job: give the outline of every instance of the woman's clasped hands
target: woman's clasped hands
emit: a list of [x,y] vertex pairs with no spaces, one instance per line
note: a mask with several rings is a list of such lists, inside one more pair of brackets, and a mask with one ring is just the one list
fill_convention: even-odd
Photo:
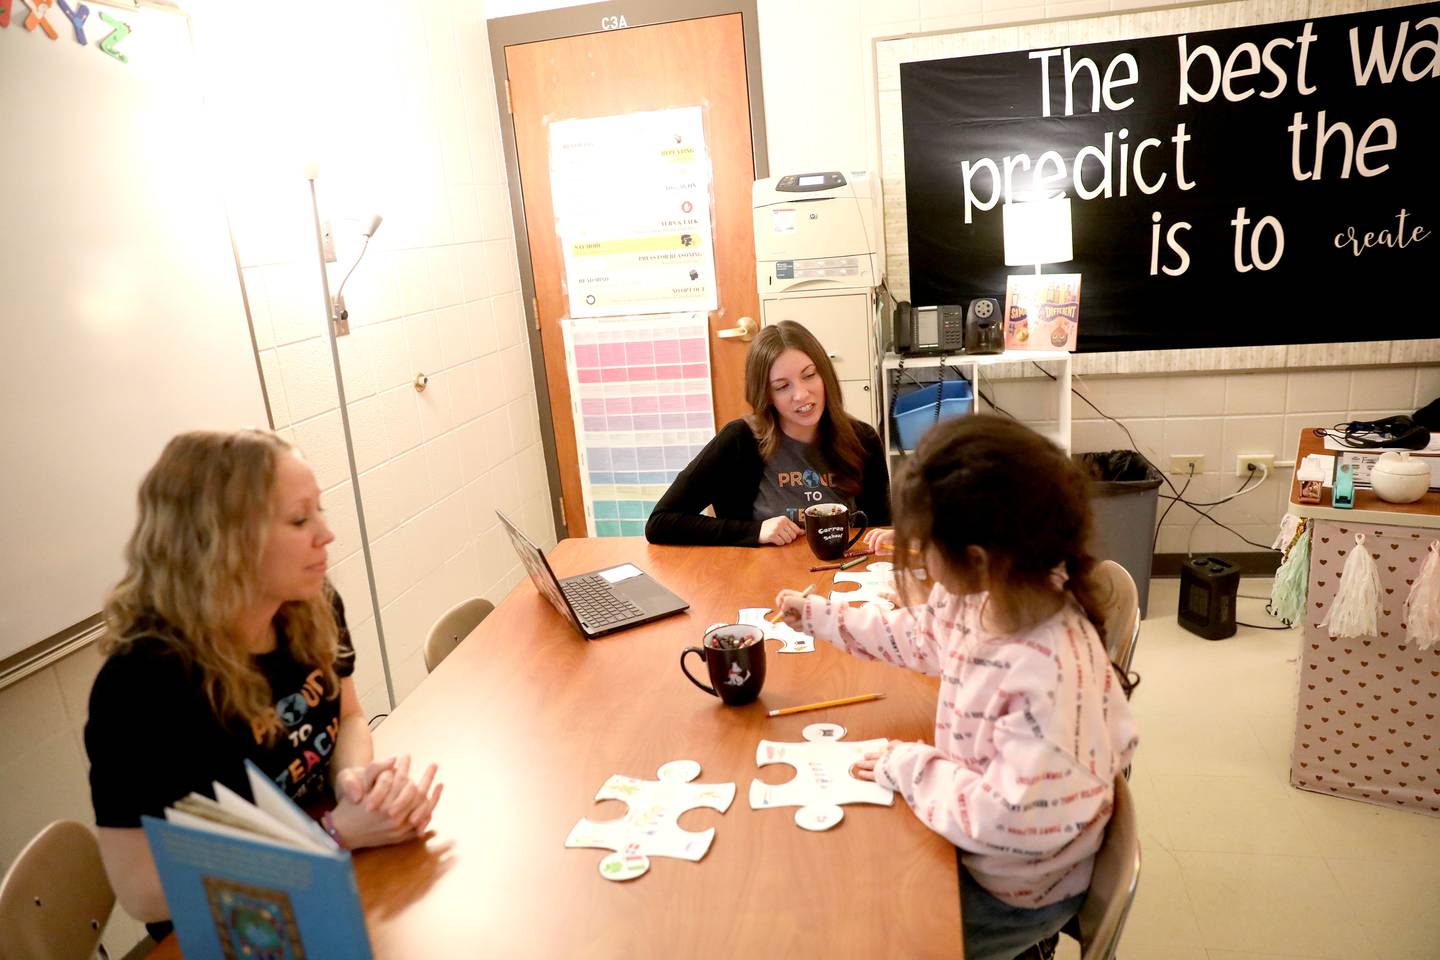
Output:
[[331,815],[334,827],[345,847],[352,849],[402,842],[417,838],[424,833],[443,790],[443,784],[435,783],[436,765],[431,763],[418,783],[410,778],[410,756],[403,755],[371,763],[363,767],[350,767],[337,772],[334,784],[337,804]]

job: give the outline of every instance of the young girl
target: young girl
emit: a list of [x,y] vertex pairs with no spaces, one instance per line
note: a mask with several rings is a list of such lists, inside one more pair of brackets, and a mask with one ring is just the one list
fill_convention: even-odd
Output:
[[320,492],[311,470],[288,443],[271,433],[245,429],[234,433],[194,432],[173,438],[141,484],[137,524],[126,551],[127,572],[105,603],[107,659],[92,686],[85,740],[102,859],[121,905],[161,938],[169,913],[139,817],[163,815],[164,808],[193,791],[210,794],[215,780],[248,797],[243,761],[252,760],[296,801],[317,815],[336,841],[349,848],[404,842],[422,834],[441,793],[432,764],[418,783],[410,779],[408,757],[374,762],[370,733],[351,676],[355,660],[340,602],[326,581],[327,545],[334,539],[320,507]]
[[[802,534],[798,513],[806,506],[821,502],[838,502],[863,511],[872,526],[889,524],[888,473],[883,445],[872,427],[844,413],[838,381],[826,350],[808,330],[795,322],[784,321],[764,328],[752,342],[746,358],[746,394],[754,415],[729,422],[677,477],[655,507],[646,525],[646,536],[652,543],[754,546],[787,544]],[[714,517],[701,514],[708,505],[714,508]]]
[[[1085,550],[1091,524],[1085,482],[1066,456],[1044,438],[1012,420],[975,415],[946,422],[929,431],[896,480],[896,574],[904,606],[890,613],[872,605],[859,609],[786,590],[775,600],[790,625],[867,659],[879,659],[942,678],[933,744],[894,741],[856,766],[856,775],[898,790],[921,820],[957,846],[962,868],[962,911],[966,960],[1007,960],[1054,936],[1082,904],[1112,808],[1114,778],[1129,762],[1138,740],[1128,704],[1101,640],[1102,608],[1089,577],[1096,562]],[[904,596],[916,580],[930,584],[928,599]]]

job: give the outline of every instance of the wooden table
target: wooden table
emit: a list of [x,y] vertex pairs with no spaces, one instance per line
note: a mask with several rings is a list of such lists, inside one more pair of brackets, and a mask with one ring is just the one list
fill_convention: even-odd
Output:
[[[1353,510],[1333,507],[1330,488],[1324,488],[1321,504],[1301,504],[1294,483],[1288,511],[1313,520],[1294,741],[1290,779],[1299,788],[1435,816],[1440,812],[1440,643],[1424,651],[1412,648],[1404,627],[1404,604],[1431,541],[1440,537],[1440,493],[1432,491],[1414,504],[1394,504],[1381,500],[1369,489],[1356,489]],[[1348,552],[1356,548],[1355,534],[1365,534],[1365,547],[1376,561],[1382,588],[1381,614],[1376,636],[1334,639],[1322,622],[1334,597]],[[1298,440],[1297,465],[1307,454],[1324,453],[1323,440],[1306,429]]]
[[[355,870],[376,957],[960,957],[962,952],[955,848],[922,825],[898,796],[893,807],[849,806],[839,826],[816,834],[795,826],[792,809],[750,810],[749,781],[783,782],[791,768],[754,764],[759,739],[798,740],[805,725],[830,720],[848,727],[848,739],[931,739],[938,681],[877,663],[862,662],[820,642],[814,653],[782,655],[769,643],[766,685],[758,703],[733,709],[697,690],[679,671],[679,656],[712,622],[732,622],[742,606],[769,606],[779,586],[830,588],[833,573],[809,574],[813,559],[803,541],[779,549],[654,547],[639,539],[564,540],[549,558],[561,578],[630,560],[690,602],[689,612],[587,643],[538,594],[527,578],[375,732],[377,756],[410,751],[417,763],[436,761],[446,787],[427,842],[356,852]],[[631,882],[607,882],[597,870],[606,850],[564,848],[566,835],[579,818],[609,819],[624,813],[622,803],[592,801],[601,784],[615,772],[651,780],[662,763],[685,757],[701,763],[700,781],[734,781],[737,795],[728,812],[690,810],[679,822],[687,830],[717,829],[713,846],[700,863],[653,857],[649,873]],[[765,710],[869,691],[886,692],[885,700],[770,719]],[[173,935],[152,956],[179,957]]]

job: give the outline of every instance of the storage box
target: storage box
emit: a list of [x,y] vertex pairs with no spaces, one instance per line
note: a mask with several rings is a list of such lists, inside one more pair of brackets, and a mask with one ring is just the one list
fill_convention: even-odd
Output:
[[964,380],[952,380],[913,390],[897,398],[894,409],[894,419],[901,449],[907,451],[913,450],[927,431],[939,421],[969,414],[972,402],[971,384]]

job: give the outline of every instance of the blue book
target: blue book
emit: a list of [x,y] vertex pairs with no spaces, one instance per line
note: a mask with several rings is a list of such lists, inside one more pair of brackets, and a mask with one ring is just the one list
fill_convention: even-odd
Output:
[[340,847],[253,764],[246,763],[253,804],[216,782],[214,799],[193,793],[166,810],[164,818],[141,818],[182,950],[188,960],[302,960],[335,957],[368,960],[372,955],[349,853]]

